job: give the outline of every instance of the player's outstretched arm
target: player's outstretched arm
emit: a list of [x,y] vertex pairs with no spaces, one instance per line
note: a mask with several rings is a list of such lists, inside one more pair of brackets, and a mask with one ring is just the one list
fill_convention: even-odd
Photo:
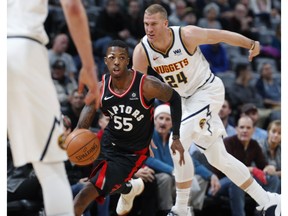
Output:
[[197,46],[203,44],[214,44],[222,42],[226,43],[233,46],[236,46],[244,48],[249,49],[249,53],[248,60],[252,61],[253,57],[257,56],[260,52],[260,45],[259,41],[255,41],[248,38],[240,34],[233,32],[225,30],[211,29],[202,28],[194,26],[188,26],[184,27],[181,33],[185,44],[187,44],[188,48],[190,51],[194,51],[196,47]]
[[82,1],[78,0],[61,0],[61,3],[64,13],[71,35],[81,59],[82,65],[82,69],[80,70],[79,83],[79,90],[81,93],[84,89],[85,84],[89,89],[89,91],[85,98],[85,103],[88,104],[92,103],[92,101],[96,101],[95,106],[96,110],[98,108],[99,104],[98,100],[99,96],[99,90],[97,86],[98,83],[96,66],[94,62],[91,39],[90,34],[87,17]]
[[172,153],[175,154],[177,150],[180,154],[180,158],[179,163],[180,165],[185,164],[184,153],[184,149],[181,142],[180,141],[180,127],[182,115],[182,113],[181,98],[179,94],[168,85],[167,84],[160,81],[160,80],[153,76],[147,76],[144,83],[143,88],[143,94],[146,99],[149,100],[156,98],[164,102],[169,102],[170,104],[172,123],[172,127],[173,135],[172,137],[173,141],[171,147]]

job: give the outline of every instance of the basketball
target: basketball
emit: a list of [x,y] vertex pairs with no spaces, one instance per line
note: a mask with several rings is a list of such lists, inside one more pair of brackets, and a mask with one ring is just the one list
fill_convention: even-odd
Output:
[[99,140],[95,134],[89,130],[87,129],[76,129],[68,135],[65,141],[66,150],[70,161],[75,164],[81,166],[89,165],[90,164],[94,162],[98,157],[100,153],[100,144]]

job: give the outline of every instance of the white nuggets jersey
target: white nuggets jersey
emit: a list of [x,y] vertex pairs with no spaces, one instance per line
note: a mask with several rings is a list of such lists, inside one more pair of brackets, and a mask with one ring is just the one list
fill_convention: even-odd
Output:
[[48,14],[48,0],[8,0],[7,5],[7,36],[10,37],[19,37],[19,36],[32,38],[40,42],[45,45],[49,40],[44,28],[44,23],[46,18]]
[[147,36],[144,36],[142,40],[142,44],[145,50],[150,66],[162,77],[164,81],[177,91],[182,97],[188,97],[194,94],[194,92],[208,81],[213,75],[210,70],[209,64],[203,55],[199,47],[197,47],[196,51],[192,54],[190,54],[183,44],[180,32],[182,27],[176,26],[171,27],[173,40],[171,46],[168,48],[166,53],[163,53],[154,48],[152,44],[148,40]]

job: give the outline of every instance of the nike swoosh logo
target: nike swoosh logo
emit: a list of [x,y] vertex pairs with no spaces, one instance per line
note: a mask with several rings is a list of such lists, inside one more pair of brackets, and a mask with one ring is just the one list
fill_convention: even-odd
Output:
[[160,57],[153,57],[153,59],[154,61],[158,59]]
[[112,98],[113,97],[115,96],[113,95],[108,97],[106,96],[105,95],[104,100],[108,100]]

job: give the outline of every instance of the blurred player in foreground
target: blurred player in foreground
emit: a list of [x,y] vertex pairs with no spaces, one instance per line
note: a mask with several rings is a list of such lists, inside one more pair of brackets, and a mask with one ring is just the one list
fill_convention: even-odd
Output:
[[[63,125],[55,88],[52,81],[49,67],[48,54],[45,46],[48,42],[48,37],[45,32],[43,24],[48,14],[48,1],[31,0],[27,1],[17,0],[8,0],[7,5],[7,18],[8,22],[7,29],[7,48],[8,70],[7,74],[8,98],[7,102],[8,108],[8,133],[11,144],[12,153],[15,166],[20,166],[31,162],[42,187],[46,216],[74,216],[72,192],[67,178],[63,161],[67,159],[66,152],[57,144],[63,132]],[[85,84],[89,88],[89,92],[86,98],[86,103],[91,103],[91,101],[98,98],[97,76],[93,59],[90,36],[86,14],[81,1],[77,0],[61,0],[62,7],[73,39],[75,43],[81,58],[83,67],[81,70],[79,80],[79,89],[83,90]],[[97,109],[97,102],[95,106]]]

